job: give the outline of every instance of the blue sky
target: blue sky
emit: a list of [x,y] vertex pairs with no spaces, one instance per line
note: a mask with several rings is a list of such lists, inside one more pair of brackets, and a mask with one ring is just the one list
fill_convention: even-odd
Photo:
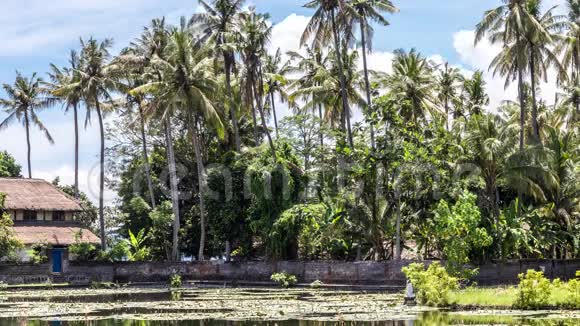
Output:
[[[79,37],[114,38],[116,50],[120,49],[139,34],[143,27],[153,18],[166,16],[170,22],[177,22],[180,15],[189,15],[198,10],[197,1],[166,0],[21,0],[0,2],[0,79],[0,83],[12,83],[17,69],[26,75],[37,72],[43,75],[48,69],[48,63],[65,64],[68,52],[77,47]],[[393,0],[400,9],[400,13],[387,17],[392,24],[387,28],[377,28],[374,40],[375,53],[369,58],[372,69],[389,71],[393,50],[415,48],[435,61],[447,61],[459,67],[467,74],[477,69],[485,70],[498,48],[484,42],[478,48],[473,47],[472,30],[485,10],[498,5],[500,0]],[[36,132],[32,134],[33,176],[49,179],[60,175],[65,182],[72,182],[73,147],[72,132],[72,117],[63,115],[62,108],[58,107],[40,114],[55,139],[57,145],[51,146]],[[250,0],[247,5],[255,5],[259,11],[270,13],[274,29],[272,50],[280,46],[283,50],[297,49],[298,38],[313,10],[301,7],[307,0]],[[96,178],[90,171],[97,161],[98,130],[93,125],[81,134],[81,187],[91,195]],[[16,125],[0,133],[0,150],[9,150],[24,167],[26,156],[24,132]],[[504,99],[512,98],[515,93],[513,89],[504,90],[502,81],[486,73],[493,105]],[[563,3],[565,0],[545,0],[545,6]],[[549,94],[555,91],[553,84],[545,85],[545,93]],[[6,115],[0,111],[0,121]]]

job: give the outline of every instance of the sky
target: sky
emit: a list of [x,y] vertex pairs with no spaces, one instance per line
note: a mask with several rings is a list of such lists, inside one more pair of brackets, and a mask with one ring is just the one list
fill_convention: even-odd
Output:
[[[113,55],[139,35],[143,28],[154,18],[165,16],[170,23],[177,23],[180,16],[188,16],[201,10],[195,0],[21,0],[17,1],[0,1],[0,83],[13,83],[17,70],[29,77],[34,71],[44,77],[50,63],[61,66],[66,64],[69,51],[78,48],[79,38],[94,37],[98,39],[110,38],[114,40]],[[493,8],[500,4],[500,0],[393,0],[401,12],[387,16],[391,26],[376,28],[373,53],[369,56],[369,68],[390,73],[393,50],[414,48],[435,62],[441,63],[446,61],[468,75],[477,70],[484,70],[492,108],[504,100],[515,99],[516,92],[513,87],[504,90],[504,81],[488,72],[489,64],[500,48],[483,40],[474,48],[473,41],[473,30],[485,10]],[[55,140],[55,145],[50,145],[38,131],[34,130],[31,135],[33,177],[51,180],[58,176],[66,184],[72,184],[74,179],[74,143],[72,113],[65,114],[61,105],[39,113]],[[300,36],[314,10],[303,8],[307,0],[248,0],[247,5],[256,7],[257,11],[269,13],[274,26],[270,51],[274,52],[278,48],[285,51],[298,49]],[[99,136],[98,125],[95,120],[80,136],[80,188],[95,200],[98,191],[98,162]],[[0,132],[0,150],[8,150],[26,170],[26,144],[24,128],[17,123]],[[549,102],[553,101],[556,88],[553,78],[547,83],[542,85],[542,95]],[[564,10],[564,0],[544,0],[544,8],[560,4],[559,10]],[[107,190],[105,199],[110,204],[115,198],[113,190]],[[279,103],[280,116],[291,114],[283,105]],[[0,122],[7,116],[0,110]],[[0,89],[0,97],[4,97],[4,93]]]

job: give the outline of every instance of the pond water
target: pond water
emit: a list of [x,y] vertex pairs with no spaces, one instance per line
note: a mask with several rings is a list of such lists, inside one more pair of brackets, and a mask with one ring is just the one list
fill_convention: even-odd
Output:
[[297,320],[255,321],[196,320],[145,320],[133,319],[129,320],[117,319],[110,319],[83,321],[63,321],[35,320],[24,318],[0,319],[0,325],[5,326],[108,326],[360,326],[428,326],[453,325],[530,325],[576,326],[580,324],[577,319],[541,318],[543,317],[525,318],[509,316],[477,315],[472,316],[452,314],[443,312],[428,312],[418,314],[416,318],[404,320],[360,321],[331,321]]
[[86,289],[77,289],[21,291],[6,292],[0,299],[0,326],[166,326],[351,326],[375,326],[382,325],[405,326],[468,325],[554,325],[563,326],[580,325],[580,311],[512,311],[508,310],[466,311],[441,311],[423,307],[410,307],[402,305],[402,294],[396,293],[354,291],[332,291],[309,289],[256,289],[244,288],[184,289],[177,292],[170,292],[165,288],[121,288],[104,290]]

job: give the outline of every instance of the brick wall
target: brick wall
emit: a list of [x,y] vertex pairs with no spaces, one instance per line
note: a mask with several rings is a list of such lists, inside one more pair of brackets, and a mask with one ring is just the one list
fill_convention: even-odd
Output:
[[[403,285],[406,281],[401,269],[412,261],[360,262],[319,261],[302,262],[296,261],[265,262],[252,261],[227,263],[217,262],[170,263],[161,262],[139,263],[79,263],[71,262],[65,265],[65,273],[59,276],[53,276],[50,272],[50,265],[12,265],[0,264],[0,282],[11,284],[42,283],[52,280],[65,281],[75,284],[87,284],[93,281],[103,282],[108,281],[140,283],[138,282],[166,282],[171,275],[177,273],[187,280],[269,281],[270,275],[276,272],[286,272],[296,275],[300,282],[308,283],[317,280],[330,284]],[[517,275],[529,269],[544,270],[547,277],[554,278],[569,279],[574,277],[576,271],[580,269],[580,260],[559,261],[547,260],[536,260],[532,261],[513,261],[479,266],[479,273],[475,279],[480,285],[514,284],[518,282]]]

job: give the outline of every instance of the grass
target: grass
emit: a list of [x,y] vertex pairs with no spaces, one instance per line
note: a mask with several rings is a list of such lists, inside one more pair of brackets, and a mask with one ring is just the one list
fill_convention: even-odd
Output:
[[[512,308],[517,298],[517,287],[513,286],[508,286],[506,287],[487,287],[483,288],[479,287],[472,287],[452,292],[450,296],[451,302],[455,302],[459,306],[497,307]],[[565,303],[566,295],[565,291],[560,288],[553,288],[548,303],[549,306],[561,306]]]

